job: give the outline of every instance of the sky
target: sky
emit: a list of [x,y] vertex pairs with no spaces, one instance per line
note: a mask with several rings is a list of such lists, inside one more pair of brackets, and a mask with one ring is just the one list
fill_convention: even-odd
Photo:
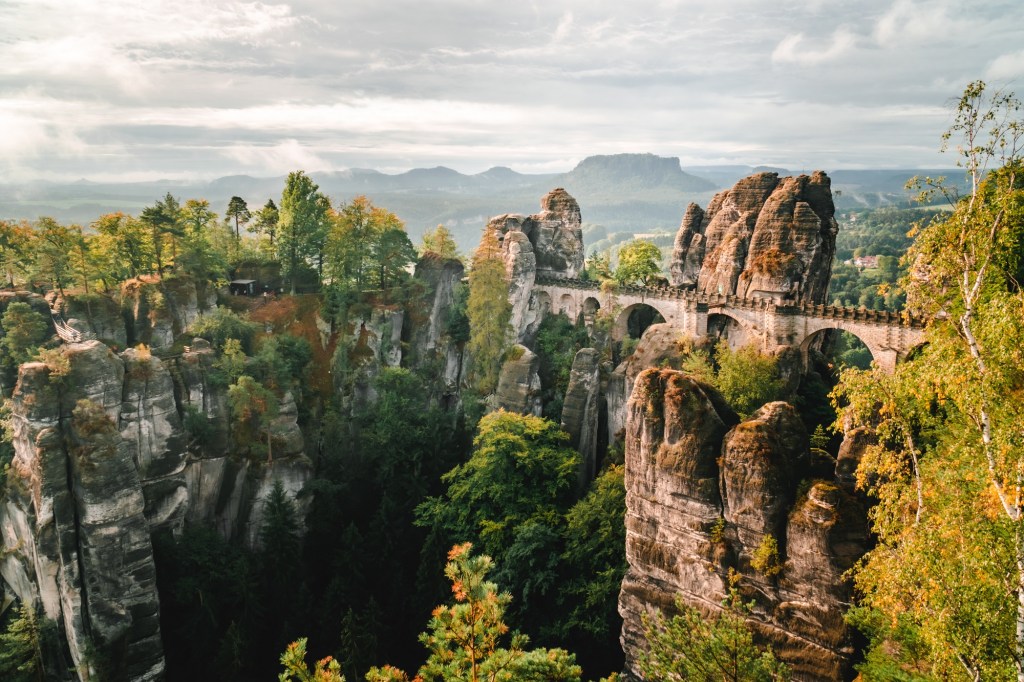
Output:
[[728,164],[781,166],[790,169],[952,167],[956,157],[938,152],[956,98],[972,79],[1024,94],[1024,3],[1019,0],[628,0],[568,2],[556,0],[307,0],[258,2],[201,0],[0,0],[0,182],[51,180],[128,181],[213,178],[233,174],[272,176],[298,169],[319,171],[369,167],[388,172],[443,165],[469,174],[504,165],[525,173],[567,171],[587,155],[638,152],[680,157],[683,166]]

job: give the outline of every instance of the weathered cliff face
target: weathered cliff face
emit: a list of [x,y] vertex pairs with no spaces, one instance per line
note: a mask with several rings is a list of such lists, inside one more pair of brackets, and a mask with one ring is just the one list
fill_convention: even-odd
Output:
[[[860,502],[830,480],[812,480],[806,433],[796,412],[786,403],[769,403],[741,424],[714,390],[677,371],[649,369],[638,375],[628,404],[626,424],[627,554],[629,566],[620,597],[620,612],[624,619],[622,640],[630,669],[643,642],[641,616],[656,609],[670,609],[675,595],[681,595],[685,603],[710,614],[719,608],[729,589],[729,572],[735,570],[736,586],[744,600],[756,602],[748,622],[801,680],[841,680],[848,670],[852,649],[842,615],[851,592],[842,575],[867,548],[866,514]],[[778,558],[763,565],[752,559],[771,538],[778,547]]]
[[575,199],[563,189],[557,187],[541,199],[541,212],[530,216],[507,214],[490,219],[486,229],[496,231],[501,240],[501,246],[510,285],[510,301],[512,305],[511,326],[515,342],[520,342],[532,338],[544,312],[533,294],[533,286],[537,277],[576,278],[583,269],[585,254],[582,238],[581,215],[579,206]]
[[583,348],[577,352],[574,358],[563,403],[560,427],[569,434],[571,445],[581,454],[580,483],[584,485],[594,479],[596,472],[599,434],[600,412],[603,407],[601,397],[600,354],[595,348]]
[[67,347],[68,372],[63,381],[53,381],[52,370],[40,362],[22,365],[12,403],[14,460],[11,468],[25,496],[8,500],[2,525],[5,552],[10,552],[2,570],[6,583],[29,591],[17,594],[21,600],[41,604],[46,616],[58,622],[73,665],[87,671],[87,648],[108,655],[125,679],[148,680],[162,676],[163,660],[150,530],[144,512],[145,505],[134,443],[122,437],[116,426],[121,408],[124,365],[106,346],[94,341]]
[[225,387],[213,379],[213,351],[200,339],[180,358],[161,361],[144,350],[131,349],[117,356],[98,340],[66,345],[52,368],[40,362],[22,364],[11,404],[15,455],[7,493],[0,508],[0,576],[20,601],[41,605],[46,616],[57,621],[66,647],[68,680],[86,676],[87,650],[91,648],[116,667],[116,679],[148,680],[162,678],[163,663],[151,533],[164,529],[179,533],[185,521],[212,524],[225,536],[256,546],[263,505],[277,479],[292,498],[311,476],[312,466],[303,455],[303,438],[297,424],[294,399],[285,394],[277,419],[275,460],[271,465],[232,455]]
[[410,307],[403,330],[402,341],[407,350],[407,366],[423,369],[431,367],[441,369],[434,372],[438,379],[431,400],[448,408],[459,404],[464,377],[464,354],[465,338],[459,338],[458,334],[467,333],[469,329],[452,331],[449,327],[450,318],[457,303],[456,299],[459,287],[465,286],[462,282],[466,269],[460,261],[453,259],[444,259],[428,253],[417,262],[414,279],[423,286],[423,296],[420,305]]
[[497,387],[493,399],[493,408],[517,413],[538,416],[542,414],[541,383],[539,375],[540,357],[520,344],[512,347],[512,357],[504,362],[501,368]]
[[205,311],[212,309],[217,301],[214,291],[197,286],[195,281],[187,277],[174,277],[161,280],[135,279],[125,282],[121,288],[121,303],[127,319],[127,343],[131,345],[142,343],[155,349],[170,347],[177,336],[181,334]]
[[608,443],[612,442],[621,435],[626,423],[628,401],[633,390],[635,380],[640,373],[649,368],[669,364],[677,365],[683,359],[684,337],[679,330],[666,323],[653,324],[645,331],[633,353],[614,369],[609,378],[606,389]]
[[673,286],[694,286],[698,291],[752,297],[799,298],[817,303],[825,303],[837,229],[828,175],[819,170],[809,176],[779,178],[776,173],[759,173],[740,180],[733,188],[716,195],[705,212],[692,203],[688,208],[676,237],[670,269]]

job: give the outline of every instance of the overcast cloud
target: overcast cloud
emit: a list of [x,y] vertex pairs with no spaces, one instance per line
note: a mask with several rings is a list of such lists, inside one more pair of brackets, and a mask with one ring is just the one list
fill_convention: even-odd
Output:
[[273,175],[300,168],[312,171],[368,166],[391,172],[441,164],[469,173],[504,164],[522,172],[564,171],[591,153],[646,152],[680,157],[684,165],[769,164],[793,169],[952,166],[954,159],[938,155],[939,136],[950,121],[950,103],[972,79],[1024,93],[1024,3],[1014,0],[969,3],[962,0],[668,0],[559,2],[444,0],[301,0],[277,2],[190,0],[0,0],[0,180],[209,178],[228,174]]

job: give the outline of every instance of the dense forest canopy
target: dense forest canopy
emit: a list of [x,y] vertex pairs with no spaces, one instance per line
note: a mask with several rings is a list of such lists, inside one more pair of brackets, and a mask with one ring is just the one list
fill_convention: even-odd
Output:
[[[594,479],[582,479],[580,455],[560,424],[576,353],[588,347],[612,367],[643,354],[637,339],[612,339],[612,310],[587,321],[550,314],[539,323],[533,340],[543,406],[536,416],[493,409],[502,368],[523,353],[510,334],[509,278],[498,234],[488,230],[470,259],[463,259],[449,229],[439,224],[416,249],[397,216],[363,196],[336,204],[304,171],[289,174],[281,195],[252,210],[244,198],[233,196],[220,217],[207,200],[164,195],[135,215],[111,212],[87,226],[0,220],[0,260],[6,289],[27,296],[6,305],[0,321],[0,383],[12,388],[22,362],[41,361],[57,385],[67,377],[46,311],[77,300],[88,316],[120,295],[146,290],[147,305],[159,309],[175,280],[220,292],[221,305],[207,309],[157,355],[179,356],[199,338],[213,348],[209,384],[223,393],[231,429],[219,435],[209,414],[187,409],[184,426],[191,449],[218,448],[252,468],[269,467],[288,450],[285,416],[297,422],[314,475],[296,496],[276,484],[265,501],[255,541],[247,545],[201,523],[153,536],[163,644],[169,679],[265,679],[283,666],[282,679],[408,680],[481,679],[576,680],[615,675],[623,666],[617,597],[626,567],[626,498],[621,433],[604,444]],[[1021,495],[1024,300],[1021,288],[1024,206],[1017,99],[974,82],[959,101],[953,130],[971,190],[961,197],[940,180],[921,180],[930,207],[853,210],[842,216],[829,296],[836,305],[917,311],[931,318],[926,344],[891,374],[884,373],[847,337],[810,354],[803,373],[752,346],[682,342],[658,362],[696,378],[744,419],[778,399],[796,405],[818,462],[835,462],[843,433],[857,426],[872,436],[855,476],[862,500],[869,500],[874,546],[852,571],[858,599],[846,618],[869,641],[856,663],[864,680],[1024,679],[1024,500]],[[735,589],[713,618],[681,603],[644,622],[648,649],[639,662],[648,679],[788,679],[790,673],[746,620],[752,608]],[[456,276],[440,335],[473,360],[454,400],[444,381],[448,357],[376,365],[367,358],[387,356],[390,336],[369,348],[366,323],[398,312],[422,323],[428,286],[412,272],[422,264],[450,264]],[[582,274],[608,293],[623,285],[662,283],[665,239],[601,237],[619,248],[589,254]],[[27,606],[3,612],[0,671],[8,679],[38,679],[56,644],[55,625]],[[767,542],[751,564],[767,578],[782,570],[780,548]],[[117,678],[117,650],[92,653],[96,671]],[[75,418],[107,428],[101,408],[83,400]],[[11,465],[13,424],[6,418],[0,462]],[[227,282],[259,282],[255,298],[232,294]],[[726,652],[736,666],[723,672],[709,652]],[[140,342],[133,355],[141,364],[155,352]]]

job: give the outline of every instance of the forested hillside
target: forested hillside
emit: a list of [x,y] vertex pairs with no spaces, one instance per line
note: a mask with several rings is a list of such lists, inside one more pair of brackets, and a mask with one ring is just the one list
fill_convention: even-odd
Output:
[[[387,198],[443,182],[454,193],[510,182],[536,205],[537,187],[505,168],[466,178],[439,168],[398,180],[358,171],[344,181],[381,192],[338,201],[302,170],[276,184],[249,183],[264,199],[184,197],[163,187],[143,203],[81,225],[52,218],[0,221],[0,390],[3,394],[0,678],[15,680],[252,680],[567,680],[641,676],[646,679],[851,679],[878,680],[1019,679],[1024,649],[1021,471],[1024,195],[1018,101],[974,82],[959,102],[952,134],[974,142],[961,150],[970,192],[925,179],[925,207],[837,208],[829,176],[756,172],[711,199],[712,183],[682,172],[676,159],[593,157],[545,188],[539,213],[476,221],[472,252],[443,224],[414,237]],[[873,317],[891,336],[921,334],[888,372],[839,323],[796,339],[746,323],[729,302],[763,312],[847,306],[835,319],[869,320],[859,307],[900,313]],[[626,172],[651,221],[680,197],[707,193],[708,208],[679,206],[674,238],[621,239],[582,221],[588,197],[612,216],[630,202],[602,192]],[[704,315],[701,336],[690,336],[654,307],[654,287],[681,312]],[[618,302],[638,292],[652,297],[626,307]]]

